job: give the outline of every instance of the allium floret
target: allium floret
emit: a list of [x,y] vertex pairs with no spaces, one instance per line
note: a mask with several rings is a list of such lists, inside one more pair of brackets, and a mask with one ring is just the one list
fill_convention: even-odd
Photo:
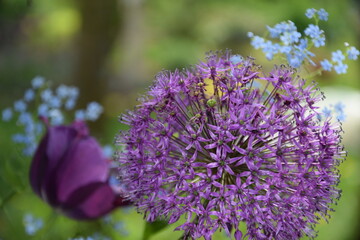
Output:
[[[131,127],[129,130],[120,134],[116,142],[125,148],[118,156],[123,183],[129,187],[130,197],[139,211],[143,212],[148,222],[159,218],[166,219],[170,223],[176,223],[183,215],[184,222],[175,230],[184,230],[183,239],[200,238],[211,239],[214,232],[221,229],[238,239],[297,239],[303,236],[315,237],[313,228],[320,218],[328,219],[331,204],[341,195],[337,186],[339,179],[337,165],[344,159],[345,153],[340,142],[341,128],[337,122],[332,122],[327,117],[319,123],[316,104],[324,98],[313,83],[308,83],[298,75],[293,68],[286,66],[275,67],[270,73],[263,73],[261,68],[250,58],[234,61],[229,51],[223,54],[212,54],[203,62],[189,70],[171,72],[165,71],[158,74],[154,84],[135,110],[122,116],[121,121]],[[238,229],[243,224],[248,230],[243,233]]]

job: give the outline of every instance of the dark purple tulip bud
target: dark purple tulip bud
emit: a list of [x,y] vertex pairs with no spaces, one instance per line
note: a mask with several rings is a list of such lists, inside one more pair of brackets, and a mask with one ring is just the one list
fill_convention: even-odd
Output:
[[33,191],[53,207],[59,209],[68,216],[75,219],[91,219],[100,217],[108,213],[118,206],[128,205],[129,203],[123,199],[122,195],[114,190],[109,183],[109,163],[103,153],[101,148],[95,139],[89,135],[86,125],[82,122],[76,122],[69,126],[59,126],[49,127],[46,134],[41,141],[37,149],[32,162],[30,170],[30,181]]

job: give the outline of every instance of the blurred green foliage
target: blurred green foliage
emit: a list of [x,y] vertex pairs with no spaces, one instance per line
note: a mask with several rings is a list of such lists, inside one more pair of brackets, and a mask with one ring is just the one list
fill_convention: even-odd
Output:
[[[360,7],[358,1],[308,0],[196,0],[180,0],[176,1],[162,0],[123,0],[118,2],[118,13],[122,23],[112,23],[118,26],[118,34],[107,55],[101,70],[106,75],[100,75],[98,81],[106,82],[106,90],[99,100],[104,104],[106,112],[102,123],[105,127],[99,136],[102,143],[112,143],[114,135],[122,128],[117,122],[117,116],[126,109],[133,108],[139,93],[144,92],[156,73],[163,69],[183,68],[196,63],[205,56],[205,52],[230,48],[236,53],[254,56],[259,63],[269,66],[262,53],[251,48],[246,33],[250,31],[259,34],[264,33],[266,25],[273,25],[281,21],[291,19],[302,31],[309,22],[303,14],[307,8],[325,8],[329,13],[329,21],[322,24],[327,36],[327,46],[315,52],[320,59],[329,57],[331,51],[343,47],[343,42],[347,41],[352,45],[359,47],[360,25]],[[34,76],[41,75],[53,81],[55,85],[62,83],[75,83],[74,74],[77,70],[80,44],[79,37],[84,22],[77,0],[32,0],[0,0],[0,109],[7,107],[20,97]],[[141,216],[132,209],[115,211],[112,215],[113,220],[125,224],[120,232],[102,220],[89,222],[76,222],[58,214],[54,217],[54,212],[31,192],[28,182],[28,171],[30,160],[21,156],[19,149],[10,141],[10,136],[17,131],[15,124],[0,122],[0,239],[6,240],[29,239],[65,239],[82,236],[89,236],[96,232],[113,239],[141,239],[145,226]],[[344,193],[329,224],[321,223],[317,228],[319,232],[319,239],[360,239],[357,230],[360,226],[359,202],[360,196],[358,174],[360,170],[358,150],[348,148],[349,158],[341,165],[342,178],[340,186]],[[324,86],[347,87],[360,90],[359,61],[350,64],[348,74],[339,76],[332,73],[325,74],[317,79]],[[45,227],[32,237],[24,232],[23,215],[30,213],[45,220]],[[155,235],[151,239],[175,239],[180,236],[181,232],[173,232],[174,226],[170,226]],[[218,232],[215,239],[227,239],[223,232]],[[106,12],[93,17],[106,18]],[[89,94],[80,90],[82,96]]]

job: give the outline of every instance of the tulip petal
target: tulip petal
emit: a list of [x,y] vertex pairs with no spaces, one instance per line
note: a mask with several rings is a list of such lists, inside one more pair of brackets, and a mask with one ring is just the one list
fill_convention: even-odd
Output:
[[109,184],[105,182],[94,182],[96,183],[91,183],[76,190],[72,193],[64,204],[60,208],[65,214],[72,218],[81,220],[82,219],[88,219],[97,218],[102,216],[106,214],[116,207],[115,204],[116,196]]
[[33,189],[37,194],[47,200],[51,205],[57,205],[56,195],[54,191],[45,191],[46,186],[54,175],[54,171],[56,171],[57,167],[61,162],[62,157],[64,156],[69,146],[74,138],[76,137],[77,133],[75,129],[63,126],[49,128],[46,134],[39,145],[34,156],[31,166],[30,171],[30,182]]
[[102,152],[102,149],[94,138],[87,136],[79,136],[71,145],[56,171],[56,180],[55,184],[57,193],[57,197],[60,202],[65,202],[71,193],[81,187],[94,182],[106,182],[108,177],[109,167],[107,162]]
[[46,173],[47,162],[47,158],[46,151],[49,135],[47,132],[44,137],[41,141],[36,151],[33,159],[31,164],[29,178],[30,176],[30,184],[33,190],[36,194],[40,196],[41,194],[41,187],[43,180],[44,177]]
[[51,168],[55,167],[64,155],[68,149],[72,142],[76,137],[78,134],[76,129],[71,127],[63,126],[59,126],[57,127],[53,127],[49,129],[49,136],[47,150],[47,154],[51,159],[50,164],[51,162]]

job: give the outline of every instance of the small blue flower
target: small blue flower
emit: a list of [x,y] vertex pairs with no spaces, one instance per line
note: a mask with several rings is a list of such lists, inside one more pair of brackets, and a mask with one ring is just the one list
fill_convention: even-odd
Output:
[[321,36],[320,36],[317,38],[312,39],[312,43],[313,42],[315,47],[319,48],[321,46],[325,46],[325,36],[323,35]]
[[317,25],[312,24],[308,24],[310,25],[304,30],[305,34],[311,38],[314,45],[316,47],[324,46],[325,44],[325,38],[324,31],[320,29]]
[[282,53],[289,54],[293,49],[293,47],[291,46],[280,46],[279,52]]
[[243,61],[243,57],[239,55],[232,55],[230,58],[230,62],[231,60],[232,64],[236,65]]
[[339,102],[338,103],[334,105],[334,109],[336,116],[336,118],[340,121],[344,121],[346,118],[346,116],[344,112],[345,105],[343,103]]
[[26,110],[27,106],[25,102],[23,100],[19,100],[15,102],[14,105],[14,110],[18,112],[22,112]]
[[283,22],[277,24],[273,27],[266,26],[270,34],[270,37],[275,38],[277,38],[282,34],[286,32],[290,33],[293,32],[297,32],[297,29],[295,25],[292,21],[286,21],[288,22],[283,21]]
[[284,43],[282,44],[289,45],[293,43],[297,43],[299,40],[301,36],[301,33],[300,33],[296,31],[292,31],[290,32],[285,32],[280,36],[280,40]]
[[268,30],[271,38],[278,38],[280,35],[284,30],[282,29],[280,24],[276,25],[273,28],[268,26],[267,27]]
[[75,113],[75,119],[78,120],[85,120],[86,116],[86,114],[84,110],[77,110]]
[[[128,233],[126,229],[125,224],[123,221],[119,221],[113,220],[111,216],[107,216],[102,219],[105,224],[110,226],[114,229],[119,233],[122,235],[128,235]],[[111,175],[109,181],[112,186],[112,182],[115,182],[113,183],[115,186],[119,186],[120,184],[119,180],[112,176]]]
[[342,52],[341,50],[337,50],[337,51],[332,52],[332,61],[335,62],[340,63],[338,64],[342,63],[342,62],[345,58],[345,57]]
[[108,158],[111,158],[113,155],[113,149],[110,145],[106,145],[102,148],[104,156]]
[[261,88],[262,84],[258,81],[257,80],[253,80],[252,87],[257,88]]
[[287,53],[286,55],[289,65],[295,68],[299,68],[305,59],[311,63],[312,65],[316,65],[315,64],[311,59],[314,55],[313,53],[308,50],[307,49],[307,44],[308,46],[307,39],[300,39],[299,44],[292,47],[291,52]]
[[110,185],[116,187],[120,186],[121,184],[120,179],[114,175],[110,175],[109,180],[108,180]]
[[298,46],[298,49],[301,50],[307,50],[308,44],[308,40],[306,39],[300,39]]
[[35,95],[35,93],[33,89],[30,89],[26,90],[26,91],[24,95],[24,100],[28,102],[32,101],[34,99]]
[[62,124],[64,119],[63,115],[59,109],[52,109],[49,111],[49,115],[50,119],[52,125],[58,125]]
[[347,71],[348,65],[341,62],[342,63],[337,63],[339,64],[334,66],[334,70],[335,70],[337,74],[345,74]]
[[53,96],[52,90],[50,89],[45,89],[45,90],[41,92],[41,97],[44,102],[46,102],[50,101]]
[[32,81],[32,85],[34,89],[37,89],[43,86],[45,82],[45,79],[42,77],[39,76],[35,77]]
[[282,26],[284,30],[284,32],[295,32],[297,31],[297,27],[296,27],[295,23],[289,20],[285,22],[283,22]]
[[92,121],[93,121],[97,120],[103,111],[103,107],[98,103],[96,102],[92,102],[87,105],[86,114],[86,119]]
[[38,115],[41,116],[46,117],[48,116],[49,106],[47,104],[43,103],[39,105],[38,108]]
[[122,221],[118,221],[120,222],[117,222],[113,224],[113,228],[119,233],[124,236],[130,235],[128,234],[130,233],[126,230],[126,226],[124,222]]
[[317,12],[317,16],[318,15],[320,20],[327,21],[328,19],[328,15],[329,15],[327,11],[322,8]]
[[76,101],[75,99],[72,98],[68,99],[65,103],[65,109],[67,110],[71,110],[75,107]]
[[271,43],[273,42],[269,40],[267,41],[266,41],[262,48],[262,50],[265,54],[265,55],[268,60],[272,60],[274,55],[278,53],[280,50],[280,45],[276,43],[275,44]]
[[322,67],[325,71],[331,71],[333,65],[331,64],[329,60],[325,59],[324,60],[320,62],[320,63]]
[[323,114],[325,118],[330,118],[332,114],[332,112],[328,107],[324,107],[322,110],[322,114]]
[[338,121],[343,122],[346,120],[346,115],[343,113],[339,114],[336,116],[336,117]]
[[34,134],[34,126],[33,124],[29,124],[25,126],[25,130],[26,134],[19,133],[12,135],[12,140],[14,143],[23,144],[25,145],[22,151],[25,156],[32,156],[36,148],[36,137]]
[[258,36],[254,36],[251,41],[251,45],[256,49],[262,48],[264,46],[265,42],[264,38],[262,38]]
[[253,38],[254,36],[255,35],[251,32],[248,32],[247,35],[249,38]]
[[69,94],[69,89],[68,87],[64,85],[60,85],[56,90],[56,93],[59,98],[66,98]]
[[20,124],[21,123],[23,125],[25,125],[29,123],[29,122],[33,122],[33,120],[30,113],[26,112],[22,112],[19,116],[18,120]]
[[27,157],[33,156],[33,155],[35,151],[37,146],[36,145],[34,142],[32,142],[27,145],[25,147],[22,151],[22,152],[24,156],[29,156]]
[[321,30],[318,26],[313,24],[309,24],[307,28],[305,29],[304,33],[311,38],[318,38],[322,33],[323,35],[323,30]]
[[53,108],[59,108],[61,107],[61,103],[62,103],[60,98],[56,96],[52,96],[54,97],[51,97],[48,101],[49,106]]
[[7,108],[3,110],[2,113],[2,120],[8,122],[6,121],[10,121],[12,119],[13,113],[11,109],[12,108]]
[[42,123],[38,122],[35,124],[35,134],[38,135],[42,134],[43,133],[44,127]]
[[348,58],[348,59],[353,60],[357,60],[359,54],[360,54],[359,50],[352,46],[353,47],[351,47],[347,50]]
[[295,68],[296,68],[300,67],[303,61],[303,59],[301,55],[288,55],[287,59],[290,66],[291,66]]
[[31,121],[27,122],[24,127],[25,133],[30,137],[28,138],[32,138],[36,139],[35,138],[34,134],[36,125],[35,124],[33,120],[31,118]]
[[341,102],[339,102],[334,105],[334,110],[337,112],[343,112],[345,108],[345,105]]
[[316,9],[312,8],[310,8],[306,10],[305,15],[307,17],[310,19],[314,17],[315,13],[317,12]]
[[43,225],[43,221],[41,218],[37,218],[35,217],[31,214],[26,214],[23,219],[23,222],[25,226],[25,230],[28,235],[32,236],[36,234],[36,232],[42,228],[44,224]]
[[69,98],[73,98],[76,99],[78,97],[79,93],[79,89],[76,87],[68,87],[68,94]]
[[13,135],[12,136],[12,141],[15,143],[22,143],[26,144],[29,143],[29,139],[28,136],[27,136],[23,134],[18,133]]

